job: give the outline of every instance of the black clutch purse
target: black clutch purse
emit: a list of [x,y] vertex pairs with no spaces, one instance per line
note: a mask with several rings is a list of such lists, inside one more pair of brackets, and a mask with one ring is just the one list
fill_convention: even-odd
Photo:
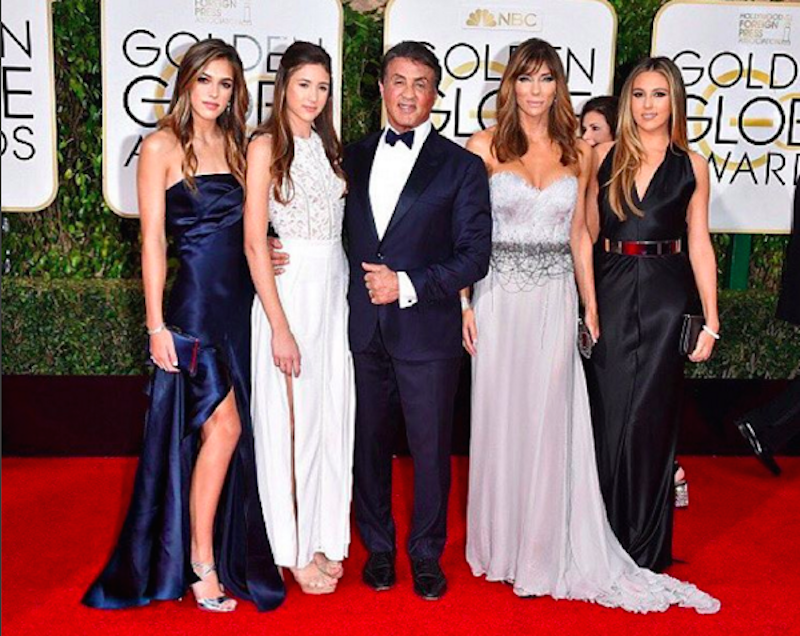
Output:
[[701,315],[684,314],[682,317],[682,322],[679,346],[679,351],[682,356],[687,356],[693,352],[697,345],[698,339],[705,323],[705,318]]
[[579,352],[585,359],[590,359],[595,342],[586,324],[581,317],[578,321],[577,341]]

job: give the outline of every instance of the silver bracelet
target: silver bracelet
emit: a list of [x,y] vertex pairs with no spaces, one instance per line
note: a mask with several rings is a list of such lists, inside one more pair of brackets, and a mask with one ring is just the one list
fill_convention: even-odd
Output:
[[166,327],[165,323],[163,323],[157,327],[153,329],[147,329],[147,334],[151,336],[154,335],[158,334],[166,329]]
[[704,324],[702,328],[703,331],[712,336],[715,340],[719,340],[721,335],[717,332],[716,332],[706,325]]
[[467,310],[471,308],[470,299],[466,296],[461,295],[460,298],[461,308],[462,312]]

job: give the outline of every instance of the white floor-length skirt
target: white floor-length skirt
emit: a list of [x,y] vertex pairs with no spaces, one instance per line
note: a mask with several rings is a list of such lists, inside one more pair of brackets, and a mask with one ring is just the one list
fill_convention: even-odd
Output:
[[303,567],[310,563],[315,552],[324,553],[330,560],[343,560],[347,555],[350,538],[349,516],[351,499],[355,404],[354,372],[347,334],[347,302],[348,268],[341,240],[319,240],[283,239],[283,249],[290,255],[291,263],[276,280],[280,299],[301,354],[301,375],[293,380],[294,436],[292,432],[286,378],[273,362],[270,326],[260,301],[256,297],[252,312],[252,410],[259,494],[275,563],[283,567]]
[[576,344],[578,305],[574,279],[570,273],[542,280],[526,290],[508,291],[501,284],[500,277],[491,273],[476,286],[474,306],[478,332],[477,355],[473,360],[472,413],[466,556],[473,573],[493,581],[509,581],[518,595],[548,595],[558,599],[581,599],[634,612],[664,611],[672,605],[693,608],[702,614],[719,611],[719,602],[693,585],[639,567],[623,549],[609,526],[599,484],[586,383]]

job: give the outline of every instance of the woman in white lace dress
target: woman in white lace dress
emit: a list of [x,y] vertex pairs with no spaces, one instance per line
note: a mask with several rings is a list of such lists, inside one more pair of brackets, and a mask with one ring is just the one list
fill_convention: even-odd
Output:
[[[305,42],[295,42],[283,54],[275,84],[273,113],[257,132],[248,149],[247,188],[245,207],[245,248],[258,296],[252,309],[252,409],[259,494],[275,561],[280,566],[289,568],[305,593],[332,593],[342,573],[342,562],[348,552],[354,420],[354,379],[347,337],[347,266],[341,238],[346,183],[340,164],[342,149],[332,124],[331,59],[321,47]],[[291,266],[276,280],[267,248],[267,230],[270,220],[291,260]]]
[[472,419],[466,557],[475,575],[510,583],[519,596],[548,595],[558,599],[579,599],[636,612],[663,611],[674,603],[705,613],[717,612],[720,603],[690,584],[639,568],[621,547],[609,525],[598,481],[586,384],[576,344],[578,309],[575,279],[585,308],[585,320],[594,338],[600,337],[593,283],[591,242],[585,221],[585,202],[592,172],[593,153],[586,143],[574,137],[577,126],[562,65],[556,52],[547,42],[532,38],[515,50],[505,71],[497,99],[498,125],[473,136],[467,146],[483,158],[490,173],[493,222],[492,260],[489,275],[475,286],[474,310],[469,307],[464,289],[464,345],[473,356]]

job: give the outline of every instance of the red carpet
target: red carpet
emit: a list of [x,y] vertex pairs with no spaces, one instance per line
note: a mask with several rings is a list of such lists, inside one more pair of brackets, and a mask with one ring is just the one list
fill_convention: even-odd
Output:
[[[455,459],[449,543],[442,563],[450,581],[450,591],[440,602],[426,602],[413,596],[407,558],[398,558],[398,585],[392,591],[376,594],[360,583],[360,569],[366,556],[356,537],[337,593],[326,597],[306,597],[291,583],[286,603],[274,613],[260,614],[247,602],[231,615],[212,615],[197,611],[189,597],[180,602],[157,603],[141,610],[93,611],[78,604],[83,592],[104,563],[120,524],[131,488],[135,461],[127,459],[4,459],[2,465],[2,627],[4,636],[23,634],[135,635],[162,634],[299,634],[321,636],[336,634],[633,634],[690,636],[696,634],[800,634],[800,458],[781,458],[784,476],[774,479],[752,458],[682,457],[690,482],[690,509],[676,511],[675,556],[685,562],[672,567],[670,574],[690,580],[722,600],[722,610],[718,615],[700,616],[691,611],[674,608],[664,614],[637,616],[580,602],[516,599],[509,586],[473,578],[464,560],[467,459]],[[409,516],[411,467],[409,460],[399,460],[395,470],[395,503],[401,542]]]

